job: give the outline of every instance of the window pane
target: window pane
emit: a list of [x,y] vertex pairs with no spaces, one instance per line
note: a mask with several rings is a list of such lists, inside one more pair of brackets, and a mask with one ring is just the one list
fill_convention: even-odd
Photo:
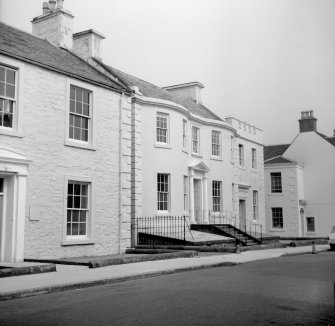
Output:
[[71,229],[71,223],[67,223],[67,235],[71,235],[72,234]]
[[75,184],[74,185],[74,194],[76,195],[80,195],[80,191],[81,185],[77,183]]
[[80,226],[79,235],[86,235],[86,224],[84,223],[80,223]]
[[89,116],[89,105],[85,104],[83,106],[83,115],[88,116]]
[[69,126],[69,138],[73,139],[74,137],[74,128],[71,126]]
[[80,222],[86,222],[86,211],[81,211],[80,214]]
[[81,197],[81,208],[87,208],[87,202],[88,198],[86,197]]
[[73,185],[74,184],[70,183],[68,185],[68,194],[73,194]]
[[79,233],[79,224],[77,223],[72,223],[72,235],[78,235]]
[[67,221],[68,223],[71,222],[71,210],[68,210],[67,213]]
[[88,141],[88,130],[82,130],[82,135],[81,140],[84,141]]
[[6,82],[11,84],[15,84],[15,71],[8,69],[7,68],[6,81]]
[[14,100],[15,94],[15,86],[7,84],[6,87],[6,95],[4,95],[10,98],[13,98]]
[[77,101],[75,102],[76,104],[76,113],[81,115],[82,113],[82,103]]
[[82,190],[82,195],[85,196],[89,195],[88,194],[88,185],[83,184],[82,187],[81,192]]
[[5,82],[5,68],[4,67],[0,67],[0,81]]
[[78,128],[81,128],[81,117],[77,116],[73,116],[74,120],[74,126]]
[[[77,103],[73,100],[70,100],[70,112],[76,113],[75,112],[75,103]],[[70,116],[71,118],[71,115]]]
[[67,205],[68,208],[73,208],[73,197],[72,196],[68,196],[68,200]]
[[77,88],[76,89],[76,101],[78,101],[82,102],[83,95],[83,91]]
[[89,92],[84,91],[83,94],[84,92],[83,97],[83,103],[89,104]]
[[79,220],[79,211],[75,210],[73,210],[72,213],[72,222],[78,222]]
[[74,128],[74,139],[81,140],[80,133],[81,135],[80,131],[82,130],[79,128]]
[[5,94],[5,84],[2,82],[0,82],[0,96],[4,96]]

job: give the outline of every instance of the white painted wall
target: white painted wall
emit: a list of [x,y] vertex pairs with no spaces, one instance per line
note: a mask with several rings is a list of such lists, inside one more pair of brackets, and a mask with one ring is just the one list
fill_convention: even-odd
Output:
[[[302,169],[294,163],[288,163],[284,164],[273,164],[265,165],[265,185],[266,193],[265,208],[267,232],[270,235],[285,237],[294,236],[302,236],[301,225],[299,199],[303,199],[303,193],[301,185],[303,181],[302,178]],[[272,219],[272,207],[282,207],[283,211],[283,228],[273,228]],[[282,193],[271,193],[271,174],[276,172],[281,172],[282,184]]]
[[[252,221],[252,190],[259,190],[259,222],[265,224],[263,164],[263,152],[262,143],[257,143],[241,137],[235,138],[234,160],[231,159],[231,137],[235,135],[236,131],[230,124],[206,120],[199,117],[193,117],[184,109],[172,109],[173,103],[169,106],[159,105],[158,100],[156,105],[142,104],[142,140],[143,168],[143,216],[152,216],[157,214],[157,173],[170,173],[171,195],[171,208],[169,214],[174,215],[184,215],[183,192],[183,176],[189,176],[189,167],[202,161],[208,168],[208,187],[207,192],[208,210],[212,211],[212,181],[222,181],[222,211],[229,216],[233,213],[238,214],[238,190],[234,194],[234,208],[233,204],[232,184],[236,185],[240,181],[250,184],[250,189],[247,195],[247,204],[248,220]],[[168,146],[161,146],[156,143],[156,117],[158,111],[169,115],[170,129],[169,142]],[[211,154],[211,130],[221,131],[222,140],[222,159],[214,159]],[[191,154],[191,129],[192,125],[200,128],[201,145],[200,155]],[[238,158],[237,145],[239,141],[244,142],[246,153],[246,168],[242,170],[237,167]],[[187,151],[183,150],[182,141],[183,119],[187,120],[188,125],[187,140]],[[257,149],[257,170],[251,172],[251,146]],[[261,137],[257,135],[252,137]]]
[[335,147],[315,132],[299,133],[293,142],[283,155],[286,158],[297,161],[299,165],[304,165],[304,199],[306,200],[305,213],[305,217],[315,217],[316,223],[316,232],[307,234],[305,236],[328,236],[331,229],[335,224]]
[[[0,134],[1,145],[14,151],[24,154],[30,161],[27,182],[25,238],[25,258],[49,258],[109,254],[116,253],[125,249],[130,244],[130,204],[131,148],[130,101],[124,100],[122,104],[125,114],[120,122],[120,104],[121,95],[106,89],[87,84],[87,88],[92,89],[94,93],[95,146],[93,150],[84,149],[65,145],[66,125],[67,115],[66,111],[68,87],[69,83],[77,83],[76,79],[69,79],[64,76],[29,64],[25,64],[0,56],[0,62],[10,62],[13,67],[20,66],[20,100],[18,104],[22,126],[22,135],[18,137]],[[93,191],[91,213],[93,220],[93,244],[66,246],[62,245],[64,233],[66,186],[64,181],[66,176],[91,179]],[[30,220],[29,212],[31,207],[39,214],[35,220]],[[120,164],[120,145],[124,154]],[[120,123],[124,126],[120,134]],[[120,144],[120,136],[124,139]]]

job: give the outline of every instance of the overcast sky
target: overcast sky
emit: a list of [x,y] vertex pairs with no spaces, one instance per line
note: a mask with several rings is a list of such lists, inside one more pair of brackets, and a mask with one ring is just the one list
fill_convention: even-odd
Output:
[[[264,144],[290,143],[298,132],[298,121],[301,110],[313,110],[318,122],[318,131],[332,136],[335,125],[335,0],[64,0],[64,8],[72,12],[74,16],[74,32],[92,28],[107,36],[102,45],[103,61],[114,67],[159,86],[164,86],[199,80],[205,87],[202,92],[203,104],[223,118],[230,115],[255,125],[264,130]],[[31,32],[31,20],[42,13],[42,0],[0,0],[0,20],[15,27]]]

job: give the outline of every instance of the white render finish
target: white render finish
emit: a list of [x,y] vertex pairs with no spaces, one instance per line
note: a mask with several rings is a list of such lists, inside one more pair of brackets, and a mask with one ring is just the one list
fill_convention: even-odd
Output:
[[[335,199],[334,195],[335,191],[335,147],[320,135],[314,131],[309,131],[305,132],[300,132],[287,149],[281,156],[292,162],[281,164],[271,164],[271,160],[265,166],[266,198],[267,232],[270,234],[279,235],[283,237],[327,237],[331,229],[335,224]],[[282,207],[284,224],[282,229],[273,229],[271,218],[271,207]],[[271,194],[271,183],[270,172],[281,172],[282,176],[282,184],[283,190],[282,194]],[[315,222],[315,232],[307,231],[307,217],[313,217]]]
[[304,199],[306,202],[304,209],[304,217],[315,217],[315,233],[307,233],[305,228],[305,236],[327,236],[335,223],[335,199],[334,195],[335,191],[335,147],[315,132],[305,132],[299,133],[290,146],[283,155],[285,157],[296,162],[304,167],[303,186],[304,197],[298,199]]
[[[67,77],[38,67],[11,59],[10,66],[23,68],[24,74],[19,74],[20,82],[20,101],[18,108],[22,125],[22,135],[8,135],[0,133],[1,145],[11,151],[20,153],[27,158],[29,175],[26,179],[26,192],[23,179],[18,177],[17,186],[21,194],[18,198],[21,215],[25,215],[24,258],[53,258],[109,254],[123,252],[130,244],[131,177],[131,109],[129,99],[116,92]],[[64,228],[67,186],[64,180],[67,175],[72,180],[91,180],[92,192],[90,215],[92,222],[91,237],[84,241],[65,241]],[[91,90],[95,94],[92,106],[95,129],[94,147],[88,148],[66,144],[66,132],[68,116],[67,109],[70,83]],[[7,173],[6,168],[0,166],[0,175]],[[10,260],[19,260],[23,258],[22,253]],[[22,251],[22,244],[17,241],[17,247]],[[17,234],[22,234],[22,222]],[[0,55],[0,62],[8,60]],[[25,202],[25,210],[21,209]]]
[[[221,214],[238,222],[239,210],[239,199],[243,198],[246,202],[246,219],[248,223],[262,224],[265,232],[264,185],[262,131],[256,128],[249,131],[239,130],[238,120],[231,118],[228,122],[207,119],[191,114],[184,108],[174,103],[156,99],[142,97],[142,142],[143,164],[143,216],[166,215],[185,215],[189,217],[191,223],[210,223],[210,217],[213,211],[212,188],[212,181],[221,181],[222,185],[221,192]],[[170,175],[170,185],[169,196],[170,206],[168,212],[161,212],[157,210],[157,173],[165,173]],[[156,143],[156,119],[157,113],[167,114],[169,122],[169,139],[168,144]],[[212,156],[212,130],[220,132],[221,142],[221,157]],[[193,125],[200,129],[200,154],[193,154],[191,146]],[[258,219],[253,222],[252,207],[253,190],[258,191]],[[245,147],[245,167],[241,168],[238,165],[238,143],[243,143]],[[188,176],[188,209],[184,211],[183,177]],[[251,148],[255,148],[257,152],[257,169],[251,170]],[[183,150],[183,120],[187,120],[187,147]],[[238,191],[240,182],[247,189],[242,193]],[[200,192],[200,200],[195,199],[195,193]],[[233,158],[231,147],[232,137],[234,141]],[[204,211],[200,216],[195,211],[197,210]],[[237,129],[232,124],[236,123]]]
[[[303,222],[300,215],[301,204],[299,204],[299,200],[304,198],[302,193],[303,189],[303,168],[299,166],[294,162],[290,163],[274,164],[265,165],[265,182],[266,180],[265,188],[267,189],[265,201],[267,233],[272,235],[284,237],[294,236],[301,237],[303,236],[302,224]],[[282,207],[283,211],[283,228],[273,228],[272,221],[272,207]],[[271,193],[271,173],[275,173],[280,171],[282,180],[282,193]]]

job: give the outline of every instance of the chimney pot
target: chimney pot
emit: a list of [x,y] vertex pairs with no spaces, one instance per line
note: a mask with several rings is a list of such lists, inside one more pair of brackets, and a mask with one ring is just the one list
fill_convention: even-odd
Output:
[[56,5],[56,0],[49,0],[49,11],[51,12],[55,11]]
[[63,9],[63,6],[64,0],[57,0],[57,9]]
[[47,2],[43,2],[43,14],[47,14],[49,11],[49,3]]

